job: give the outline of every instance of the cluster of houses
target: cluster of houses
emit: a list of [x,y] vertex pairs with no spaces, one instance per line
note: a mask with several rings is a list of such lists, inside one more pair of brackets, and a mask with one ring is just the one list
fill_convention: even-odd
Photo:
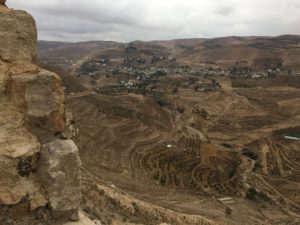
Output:
[[229,75],[232,78],[240,77],[243,78],[250,78],[254,79],[267,78],[273,78],[279,75],[288,76],[300,76],[300,72],[298,72],[290,70],[275,68],[277,69],[269,69],[266,71],[262,71],[258,72],[251,69],[249,67],[241,68],[238,69],[234,67],[231,67],[227,73],[225,71],[225,75]]
[[[278,75],[295,76],[300,76],[300,73],[288,70],[280,69],[270,69],[266,71],[257,72],[246,66],[244,67],[232,67],[226,70],[221,68],[211,67],[192,68],[188,65],[168,64],[156,64],[156,62],[169,62],[174,60],[161,55],[152,55],[150,65],[148,58],[147,60],[141,56],[133,58],[126,57],[122,59],[120,57],[120,63],[116,66],[110,58],[106,56],[103,56],[88,60],[81,65],[80,74],[87,75],[91,78],[91,84],[95,86],[96,84],[97,77],[102,76],[120,76],[121,80],[116,86],[123,90],[125,89],[136,90],[152,90],[161,77],[174,74],[190,75],[197,78],[194,82],[181,82],[178,86],[185,87],[193,86],[196,92],[208,92],[215,91],[221,88],[221,85],[216,81],[215,77],[226,76],[232,78],[263,79],[275,77]],[[128,52],[136,51],[134,46],[130,46],[125,50]],[[145,64],[144,66],[140,67],[135,64],[131,65],[133,59],[138,65]]]

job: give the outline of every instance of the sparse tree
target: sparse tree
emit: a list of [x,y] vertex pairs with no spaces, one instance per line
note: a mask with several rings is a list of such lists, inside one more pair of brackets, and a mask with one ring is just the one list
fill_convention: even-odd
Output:
[[250,187],[246,193],[246,198],[250,200],[255,200],[255,198],[257,194],[257,192],[255,188],[251,187],[251,189]]

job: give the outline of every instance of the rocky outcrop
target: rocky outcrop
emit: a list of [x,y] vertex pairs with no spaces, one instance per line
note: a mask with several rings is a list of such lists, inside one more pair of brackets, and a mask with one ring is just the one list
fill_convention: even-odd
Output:
[[[26,61],[33,62],[36,58],[37,52],[36,48],[37,44],[37,33],[34,19],[30,15],[24,11],[16,11],[1,7],[0,25],[0,59],[7,62],[18,61]],[[3,6],[3,0],[2,3]]]
[[50,204],[54,211],[66,211],[70,210],[75,209],[79,206],[80,202],[80,197],[81,193],[80,186],[80,159],[78,155],[78,151],[77,147],[73,141],[69,140],[55,140],[43,146],[41,153],[40,164],[38,171],[40,177],[43,185],[46,189],[48,193],[49,199]]
[[[60,77],[55,74],[39,67],[34,64],[36,53],[37,34],[34,19],[24,11],[12,10],[5,7],[5,1],[0,1],[0,122],[0,206],[9,206],[17,210],[22,208],[22,213],[27,210],[29,216],[31,211],[50,206],[50,215],[57,213],[62,217],[72,216],[72,221],[80,218],[77,213],[80,203],[80,160],[77,147],[73,141],[64,139],[63,133],[66,127],[64,103],[65,99]],[[29,203],[29,208],[18,206]]]
[[15,105],[24,113],[26,121],[33,123],[39,127],[47,130],[56,132],[64,130],[64,95],[63,91],[61,87],[61,82],[59,77],[55,74],[45,70],[41,69],[37,71],[30,72],[15,75],[11,76],[12,81],[11,86],[12,99]]

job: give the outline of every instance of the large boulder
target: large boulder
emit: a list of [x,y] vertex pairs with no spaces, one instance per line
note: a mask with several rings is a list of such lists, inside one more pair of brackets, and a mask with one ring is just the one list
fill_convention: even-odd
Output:
[[23,74],[15,75],[11,76],[11,91],[12,99],[14,103],[25,115],[26,121],[39,127],[51,131],[56,132],[64,130],[65,121],[64,112],[64,103],[65,99],[63,90],[61,84],[61,80],[57,75],[46,70],[41,69],[32,73],[28,72]]
[[34,19],[29,14],[24,11],[6,9],[3,5],[5,1],[2,1],[0,7],[0,25],[0,60],[9,62],[18,60],[23,61],[35,61],[37,52],[37,32]]
[[80,205],[81,196],[80,181],[80,170],[81,162],[78,153],[77,147],[73,141],[69,140],[59,140],[57,139],[43,146],[41,153],[39,165],[38,172],[41,182],[46,190],[48,194],[50,204],[54,212],[65,212],[78,209]]

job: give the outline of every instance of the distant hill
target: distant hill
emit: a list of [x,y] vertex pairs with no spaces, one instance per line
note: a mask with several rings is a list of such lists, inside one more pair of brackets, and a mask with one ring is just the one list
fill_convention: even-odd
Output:
[[[66,69],[73,69],[89,58],[92,58],[98,55],[104,55],[107,57],[111,57],[119,61],[127,57],[142,57],[146,55],[157,56],[165,56],[176,59],[179,64],[184,65],[189,65],[195,67],[217,67],[225,69],[232,67],[249,67],[256,70],[266,70],[270,68],[283,68],[296,70],[300,70],[300,36],[294,35],[284,35],[275,37],[237,37],[235,36],[209,39],[185,39],[165,41],[155,41],[145,42],[137,41],[129,43],[122,43],[106,41],[95,41],[75,43],[55,42],[39,41],[39,58],[42,62],[62,67]],[[125,49],[129,46],[136,48],[135,54]]]
[[74,65],[83,61],[93,52],[109,48],[119,48],[124,45],[116,42],[104,41],[95,41],[85,42],[73,43],[46,41],[39,41],[38,48],[39,46],[39,60],[49,65],[58,66],[66,70],[71,69]]
[[40,40],[42,41],[38,41],[38,49],[41,50],[48,50],[52,48],[56,48],[68,46],[72,44],[73,43],[68,42],[64,42],[52,41],[46,41]]

